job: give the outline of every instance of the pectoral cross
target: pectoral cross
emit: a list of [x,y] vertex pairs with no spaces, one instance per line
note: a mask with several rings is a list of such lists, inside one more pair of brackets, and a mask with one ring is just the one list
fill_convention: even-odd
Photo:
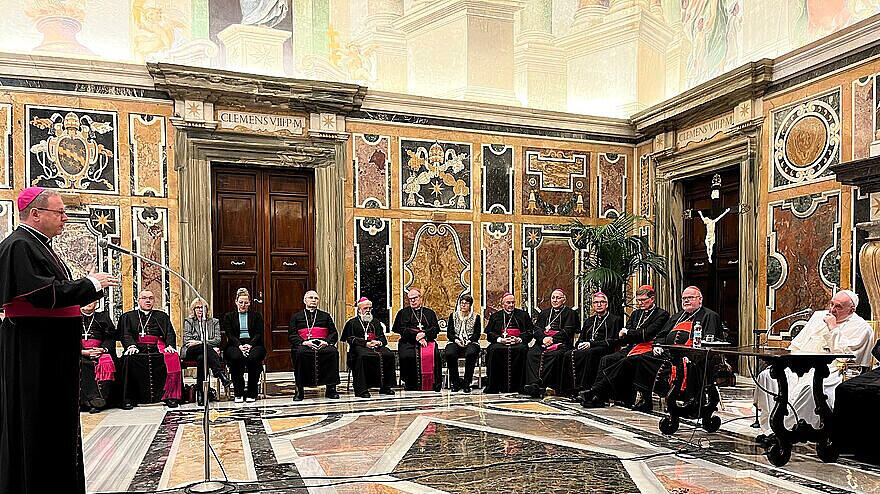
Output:
[[419,330],[420,332],[423,329],[423,325],[420,321],[417,325],[417,327]]
[[145,329],[143,328],[141,328],[141,330],[139,334],[140,337],[142,338],[146,336]]
[[89,338],[89,334],[88,330],[84,329],[84,331],[82,335],[82,339],[84,340],[88,340]]

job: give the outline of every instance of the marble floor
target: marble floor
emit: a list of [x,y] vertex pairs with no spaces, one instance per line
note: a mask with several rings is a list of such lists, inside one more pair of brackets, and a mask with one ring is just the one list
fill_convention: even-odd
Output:
[[[660,435],[657,425],[662,413],[640,413],[617,407],[589,411],[562,398],[528,399],[520,396],[422,392],[398,392],[397,396],[360,399],[344,392],[341,400],[327,400],[316,390],[307,390],[306,401],[294,403],[289,395],[270,397],[252,404],[217,403],[211,410],[212,477],[230,481],[237,492],[288,493],[532,493],[543,492],[566,493],[823,493],[880,492],[880,469],[844,458],[831,465],[819,461],[810,447],[798,446],[784,468],[773,467],[753,445],[750,390],[741,388],[724,389],[723,430],[711,435],[685,422],[674,436]],[[171,410],[159,405],[81,415],[88,492],[183,492],[183,487],[204,478],[202,412],[192,404]]]

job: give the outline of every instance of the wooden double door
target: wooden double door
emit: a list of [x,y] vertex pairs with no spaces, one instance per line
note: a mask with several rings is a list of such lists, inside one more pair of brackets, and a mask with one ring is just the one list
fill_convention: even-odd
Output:
[[[739,337],[739,223],[740,178],[739,167],[735,166],[684,181],[684,199],[685,217],[684,221],[685,243],[683,262],[684,286],[694,285],[700,288],[703,294],[705,306],[719,313],[729,332],[728,341],[738,345]],[[726,214],[714,223],[714,241],[711,260],[707,251],[706,239],[707,225],[701,216],[715,221],[726,209]],[[717,198],[712,197],[712,188],[719,190]],[[680,306],[668,309],[672,312],[680,310]],[[721,184],[713,188],[713,180]],[[675,298],[680,304],[680,296]]]
[[303,294],[315,285],[314,247],[315,240],[314,175],[313,170],[285,170],[214,165],[212,169],[212,205],[214,288],[213,312],[218,315],[235,309],[234,298],[237,290],[243,286],[251,292],[252,310],[262,313],[265,323],[264,336],[267,352],[266,364],[270,371],[290,370],[290,345],[288,339],[289,322],[295,312],[303,309]]

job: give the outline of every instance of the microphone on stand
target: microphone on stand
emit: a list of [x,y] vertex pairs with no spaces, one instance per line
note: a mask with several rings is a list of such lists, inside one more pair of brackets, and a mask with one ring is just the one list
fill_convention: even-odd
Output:
[[[203,373],[205,377],[203,384],[204,409],[203,414],[203,430],[205,447],[204,468],[204,480],[187,488],[185,492],[202,493],[228,492],[232,488],[225,482],[211,480],[210,469],[210,424],[209,415],[210,381],[207,354],[208,349],[207,338],[207,320],[204,318],[198,322],[202,322]],[[106,237],[98,239],[98,247],[113,250],[154,265],[167,272],[171,273],[183,282],[185,286],[194,292],[200,301],[207,301],[192,284],[182,275],[170,267],[114,244]]]

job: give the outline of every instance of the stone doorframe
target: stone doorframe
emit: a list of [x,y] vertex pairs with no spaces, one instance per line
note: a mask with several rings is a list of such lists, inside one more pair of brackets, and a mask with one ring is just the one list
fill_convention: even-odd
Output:
[[655,168],[654,176],[655,220],[654,230],[657,252],[665,258],[669,277],[659,280],[658,304],[673,313],[680,309],[680,294],[683,289],[684,212],[683,179],[712,172],[736,164],[740,166],[740,202],[743,210],[739,216],[739,252],[738,256],[739,272],[739,345],[749,345],[753,343],[753,331],[757,322],[757,284],[759,263],[758,254],[757,216],[759,193],[759,169],[761,161],[760,135],[762,119],[758,118],[732,127],[720,139],[702,146],[684,150],[668,149],[657,151],[649,156]]
[[[179,227],[181,251],[181,273],[191,281],[207,300],[213,300],[211,168],[213,162],[280,168],[313,168],[315,172],[315,199],[316,217],[315,247],[316,289],[321,295],[323,305],[336,321],[344,321],[344,219],[343,186],[348,169],[347,142],[349,136],[345,131],[345,116],[360,109],[367,89],[358,85],[263,76],[161,63],[149,63],[148,67],[157,89],[168,92],[175,103],[175,115],[170,119],[175,129],[175,165],[179,178]],[[288,132],[253,132],[246,128],[221,129],[215,118],[215,105],[246,112],[292,116],[303,119],[302,136]],[[181,292],[181,306],[186,308],[193,295]]]

